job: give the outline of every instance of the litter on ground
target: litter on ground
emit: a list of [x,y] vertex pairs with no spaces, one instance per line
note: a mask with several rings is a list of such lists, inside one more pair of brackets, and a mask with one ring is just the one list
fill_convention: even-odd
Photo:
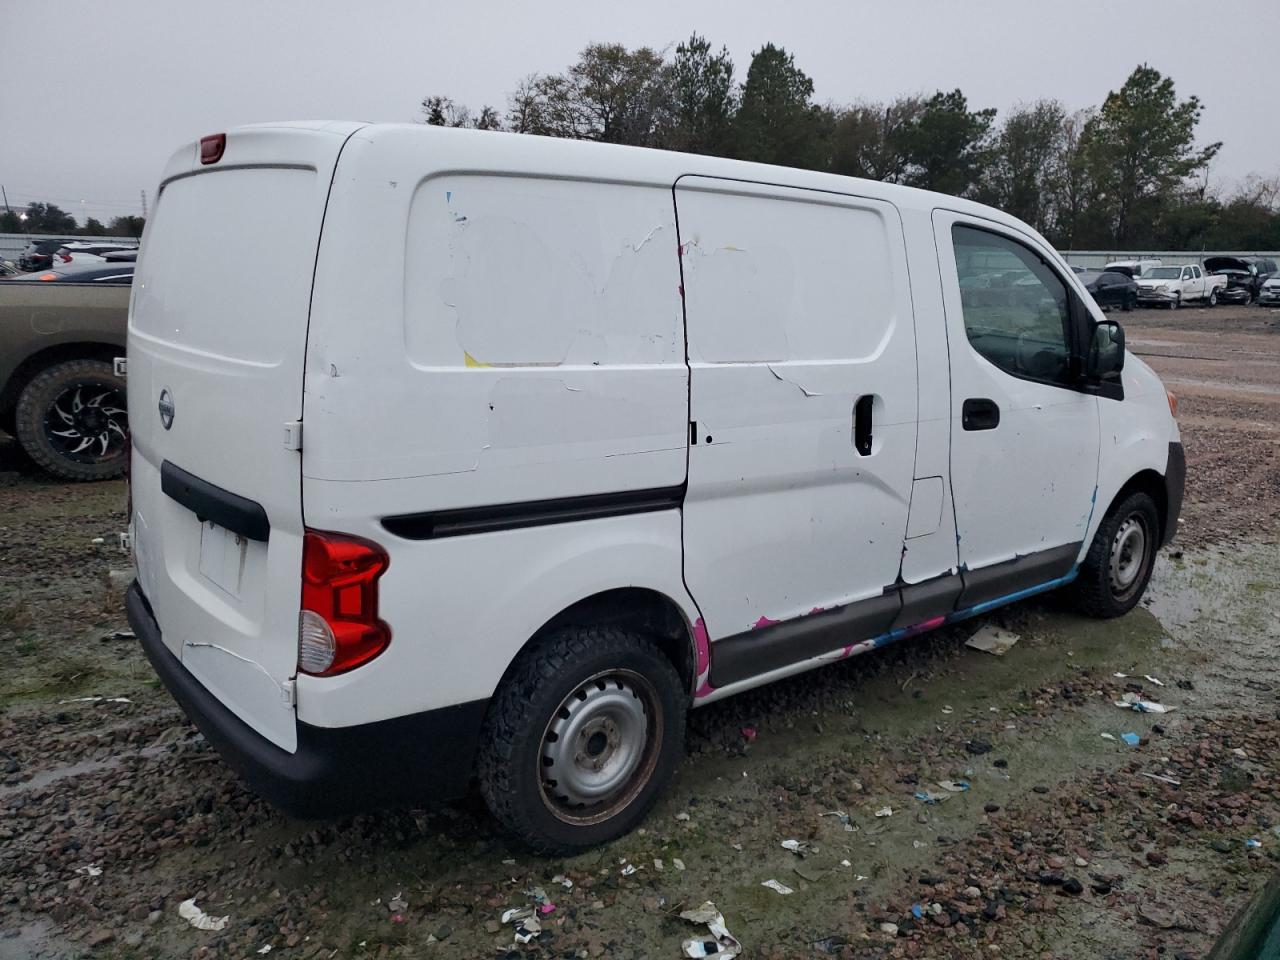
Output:
[[1121,734],[1121,740],[1129,746],[1134,748],[1140,744],[1140,738],[1138,734],[1132,732],[1129,732]]
[[1122,699],[1113,703],[1117,707],[1132,710],[1136,712],[1161,714],[1169,712],[1174,709],[1153,701],[1145,700],[1135,693],[1129,692],[1124,694]]
[[738,956],[742,949],[740,942],[728,931],[723,917],[712,901],[706,901],[700,907],[682,912],[679,916],[683,919],[696,924],[705,924],[712,939],[695,938],[684,940],[682,947],[685,958],[730,958]]
[[208,914],[197,906],[194,898],[180,902],[178,909],[178,913],[181,918],[187,920],[191,926],[199,930],[222,931],[229,923],[229,916],[215,917]]
[[938,781],[938,786],[949,792],[954,793],[965,792],[970,789],[969,781],[963,780],[954,781],[948,780]]
[[789,895],[795,892],[793,889],[781,883],[775,879],[770,879],[762,882],[762,885],[782,895]]
[[982,627],[966,641],[965,646],[997,656],[1002,656],[1018,642],[1019,636],[1011,632],[987,623]]
[[850,815],[842,811],[832,811],[821,813],[821,817],[837,817],[843,825],[846,832],[854,832],[856,828],[851,819]]
[[1181,786],[1181,781],[1172,777],[1164,775],[1142,772],[1140,776],[1169,784],[1175,786]]
[[818,848],[805,841],[789,839],[781,842],[782,847],[803,858],[818,852]]
[[893,812],[892,808],[886,805],[875,812],[874,816],[878,818],[888,817],[892,816]]
[[102,702],[111,703],[132,703],[133,701],[128,698],[122,697],[109,698],[100,696],[91,696],[68,699],[59,701],[59,705],[74,703],[98,703]]
[[946,793],[937,793],[927,790],[915,791],[914,797],[928,804],[934,804],[946,801],[950,799],[950,794]]

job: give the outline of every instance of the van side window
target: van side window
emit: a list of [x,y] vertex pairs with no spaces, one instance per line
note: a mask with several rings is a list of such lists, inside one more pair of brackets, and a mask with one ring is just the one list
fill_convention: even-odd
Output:
[[966,335],[974,349],[997,367],[1019,377],[1063,385],[1070,384],[1070,314],[1067,288],[1059,276],[1031,249],[1008,237],[958,224],[952,229]]

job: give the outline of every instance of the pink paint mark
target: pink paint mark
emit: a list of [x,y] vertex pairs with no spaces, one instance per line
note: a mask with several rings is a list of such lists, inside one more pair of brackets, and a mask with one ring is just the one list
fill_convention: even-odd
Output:
[[755,740],[757,736],[757,732],[755,728],[750,726],[741,728],[741,733],[746,741],[751,742]]
[[697,660],[697,670],[698,686],[695,692],[695,698],[702,698],[712,693],[714,689],[709,682],[709,668],[710,660],[709,637],[703,618],[698,618],[694,625],[694,636]]
[[825,612],[825,608],[818,606],[812,608],[807,615],[813,615],[819,613]]
[[543,915],[548,915],[556,910],[556,904],[549,902],[539,905],[539,912]]
[[678,284],[678,290],[679,294],[682,298],[684,295],[684,289],[683,284]]
[[868,640],[846,646],[843,650],[840,659],[844,658],[873,649],[875,645],[873,640]]
[[758,629],[780,623],[781,621],[769,618],[763,615],[752,625],[752,629]]
[[912,635],[930,630],[942,625],[946,620],[946,615],[940,615],[919,623],[907,628],[906,635]]

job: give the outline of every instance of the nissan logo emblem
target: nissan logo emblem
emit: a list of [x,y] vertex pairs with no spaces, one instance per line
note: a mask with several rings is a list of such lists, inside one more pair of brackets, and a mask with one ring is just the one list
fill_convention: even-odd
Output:
[[174,420],[175,412],[175,406],[171,392],[168,388],[163,388],[160,394],[158,405],[158,410],[163,426],[166,431],[171,428]]

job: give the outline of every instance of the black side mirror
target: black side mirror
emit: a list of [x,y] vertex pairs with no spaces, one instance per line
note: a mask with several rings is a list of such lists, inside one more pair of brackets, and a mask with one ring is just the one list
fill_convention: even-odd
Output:
[[1087,359],[1086,374],[1089,379],[1100,382],[1111,381],[1118,381],[1124,365],[1125,347],[1125,338],[1123,329],[1118,322],[1104,321],[1094,327]]

